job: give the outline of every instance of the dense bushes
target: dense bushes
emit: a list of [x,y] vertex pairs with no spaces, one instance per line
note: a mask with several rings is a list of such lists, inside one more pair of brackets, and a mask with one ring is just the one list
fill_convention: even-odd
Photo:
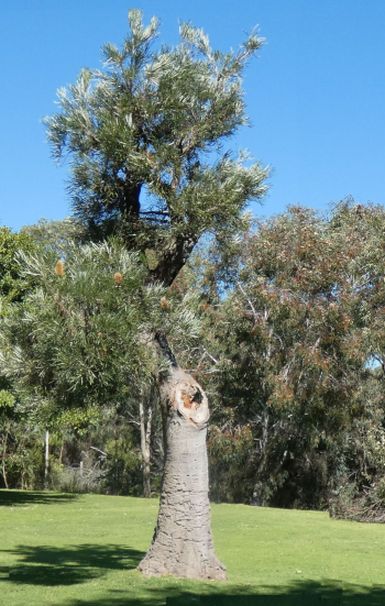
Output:
[[[331,498],[336,508],[336,495],[343,499],[370,501],[371,495],[379,507],[380,500],[376,495],[384,473],[384,361],[385,337],[383,320],[385,311],[385,210],[381,207],[364,207],[348,201],[337,207],[328,220],[307,209],[293,208],[283,215],[260,223],[255,231],[225,251],[217,250],[203,265],[201,285],[204,304],[205,345],[215,363],[213,372],[203,367],[215,402],[214,427],[210,433],[211,473],[214,498],[286,507],[327,508]],[[248,435],[247,447],[239,438]]]
[[[142,299],[140,258],[127,255],[116,245],[96,245],[68,254],[69,273],[63,280],[52,271],[54,257],[51,246],[41,261],[24,258],[29,273],[35,266],[33,290],[3,318],[2,379],[0,397],[2,468],[3,485],[22,487],[44,486],[44,431],[51,431],[49,481],[53,489],[131,494],[142,494],[143,457],[141,423],[148,424],[152,490],[159,491],[163,454],[160,416],[145,381],[137,384],[138,373],[147,367],[147,378],[154,380],[153,352],[146,341],[145,333],[165,324],[176,353],[186,367],[192,369],[209,393],[212,411],[208,442],[212,500],[284,507],[330,508],[332,515],[382,520],[385,467],[385,413],[384,380],[385,356],[385,211],[380,207],[363,207],[350,202],[339,205],[327,220],[306,209],[295,208],[278,217],[260,223],[255,230],[210,251],[203,247],[168,291],[153,286]],[[114,283],[114,271],[125,258],[126,270],[120,272],[125,285]],[[102,275],[104,287],[102,296],[97,283]],[[41,370],[36,374],[36,359]]]

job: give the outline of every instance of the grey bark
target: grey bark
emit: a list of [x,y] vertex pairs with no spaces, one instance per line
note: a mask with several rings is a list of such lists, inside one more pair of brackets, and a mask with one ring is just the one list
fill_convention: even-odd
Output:
[[8,438],[8,431],[5,431],[5,435],[3,441],[2,463],[2,474],[5,488],[8,489],[9,487],[7,478],[6,463],[7,448]]
[[[151,442],[152,424],[153,404],[150,399],[149,404],[146,416],[145,409],[142,399],[139,403],[140,425],[142,465],[143,479],[143,491],[144,497],[151,497]],[[149,397],[151,398],[152,394],[152,390]]]
[[171,575],[188,578],[209,579],[226,579],[225,569],[215,555],[210,524],[210,507],[208,495],[208,470],[206,440],[209,412],[207,398],[201,386],[188,374],[178,367],[174,361],[167,377],[161,386],[161,397],[165,422],[166,448],[165,465],[157,524],[151,546],[138,568],[145,574],[151,576]]
[[44,477],[44,488],[48,488],[49,465],[49,432],[50,431],[46,430],[45,435],[45,443],[44,441],[45,449],[45,455],[44,460],[45,458]]

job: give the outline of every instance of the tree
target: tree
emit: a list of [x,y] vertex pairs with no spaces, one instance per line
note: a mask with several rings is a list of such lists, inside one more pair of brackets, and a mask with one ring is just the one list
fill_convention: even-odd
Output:
[[145,268],[135,253],[129,253],[117,242],[79,246],[67,243],[65,262],[57,260],[55,247],[36,251],[34,255],[20,255],[20,275],[34,278],[35,288],[2,324],[2,369],[31,397],[39,396],[41,401],[48,404],[45,409],[46,427],[58,430],[57,417],[61,418],[63,411],[70,412],[73,419],[86,416],[89,420],[101,409],[113,410],[140,432],[140,444],[142,453],[145,495],[150,497],[150,445],[152,433],[154,399],[144,397],[153,390],[155,370],[154,353],[150,338],[145,338],[145,334],[151,334],[163,326],[178,345],[178,330],[184,333],[186,339],[194,330],[194,317],[189,311],[186,299],[166,310],[161,307],[163,288],[156,285],[144,285]]
[[50,250],[56,254],[58,258],[64,258],[68,250],[72,248],[74,243],[80,244],[84,238],[82,226],[72,218],[55,221],[50,221],[43,219],[39,220],[36,224],[25,226],[21,229],[21,234],[30,237],[34,244],[34,247],[40,249],[42,252]]
[[2,312],[4,313],[8,304],[21,299],[26,291],[31,285],[20,274],[19,267],[16,258],[18,251],[32,251],[34,247],[33,239],[27,234],[21,233],[13,233],[8,227],[0,227],[0,317]]
[[335,491],[331,511],[335,515],[369,521],[385,521],[385,507],[384,474],[385,470],[384,445],[385,410],[384,387],[385,334],[384,328],[385,290],[384,272],[385,256],[384,249],[385,215],[384,206],[371,204],[365,205],[355,203],[354,200],[348,200],[338,206],[331,219],[331,227],[337,237],[346,243],[349,259],[347,266],[347,278],[354,294],[352,298],[352,313],[355,329],[346,345],[356,357],[364,360],[364,376],[358,387],[354,404],[358,413],[355,417],[352,430],[346,437],[344,450],[341,457],[343,464],[339,480],[335,485]]
[[[257,223],[256,229],[226,248],[225,255],[217,248],[205,260],[201,274],[202,307],[204,311],[202,344],[211,355],[204,357],[200,372],[207,375],[216,406],[209,438],[214,494],[215,498],[282,506],[325,508],[330,496],[351,478],[360,490],[371,466],[378,470],[383,469],[373,462],[381,445],[383,410],[382,385],[384,284],[383,278],[384,254],[382,245],[385,222],[384,208],[345,202],[337,206],[327,219],[308,209],[294,207],[279,216]],[[215,373],[207,365],[213,359]],[[367,429],[368,440],[363,439]]]
[[[297,503],[307,507],[325,506],[332,465],[337,459],[333,455],[343,428],[349,424],[352,399],[364,360],[355,356],[344,346],[354,330],[351,314],[351,291],[346,281],[348,253],[343,243],[330,232],[328,225],[307,209],[294,208],[286,214],[261,224],[255,237],[249,239],[243,267],[225,312],[238,319],[229,328],[229,341],[232,345],[232,352],[224,367],[225,382],[222,388],[226,398],[236,398],[232,385],[238,385],[238,403],[243,410],[243,423],[250,422],[256,439],[254,500],[258,502],[268,501],[283,506]],[[234,342],[243,343],[237,352],[234,347]]]
[[[0,323],[3,318],[10,314],[15,303],[20,302],[33,285],[33,281],[23,276],[17,261],[17,255],[19,251],[30,252],[34,249],[34,243],[28,234],[14,233],[8,228],[4,226],[0,228]],[[15,396],[12,382],[0,372],[0,414],[1,422],[0,433],[1,465],[4,486],[8,487],[7,463],[12,430],[16,426],[15,419],[18,415],[15,411]]]
[[[157,19],[153,18],[148,26],[144,27],[140,10],[129,11],[130,32],[121,50],[109,43],[104,48],[105,63],[102,70],[83,70],[75,84],[59,92],[60,112],[47,120],[49,137],[57,158],[68,152],[72,163],[71,189],[75,213],[86,227],[90,238],[100,239],[112,233],[120,234],[130,250],[139,251],[148,260],[148,281],[170,286],[202,235],[209,233],[222,237],[242,224],[241,212],[250,200],[260,198],[265,191],[264,180],[268,172],[256,163],[247,165],[222,150],[223,142],[246,122],[242,91],[242,72],[247,61],[261,45],[261,39],[253,33],[237,53],[213,51],[204,32],[187,24],[180,26],[181,43],[174,48],[162,47],[154,51],[152,46],[158,31]],[[167,442],[165,471],[159,519],[151,550],[139,567],[146,574],[174,574],[182,576],[223,578],[225,572],[214,556],[210,535],[207,490],[205,442],[206,422],[194,423],[199,407],[208,405],[203,390],[194,380],[171,365],[169,377],[163,382],[165,431]],[[180,472],[187,505],[167,497],[170,493],[176,497],[176,486],[170,486],[169,462],[179,439],[198,452],[196,473],[202,473],[201,483],[191,483],[191,466],[187,451]],[[164,536],[169,536],[169,547],[177,533],[180,538],[177,550],[165,549],[162,543]],[[165,528],[166,516],[186,522],[179,528]]]

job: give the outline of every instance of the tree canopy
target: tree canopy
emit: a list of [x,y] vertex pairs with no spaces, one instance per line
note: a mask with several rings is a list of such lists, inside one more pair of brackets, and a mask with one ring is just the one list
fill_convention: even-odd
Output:
[[24,293],[28,288],[28,283],[25,278],[21,276],[20,267],[17,262],[17,254],[21,251],[31,251],[34,246],[33,240],[27,234],[21,233],[13,233],[8,227],[0,227],[0,314],[7,304],[21,299]]
[[102,69],[84,69],[75,84],[59,91],[60,112],[46,119],[49,137],[55,157],[59,158],[68,153],[73,173],[70,188],[75,213],[85,225],[89,238],[100,239],[113,233],[122,235],[128,248],[140,251],[147,256],[149,268],[154,279],[171,284],[199,239],[206,232],[220,233],[239,225],[241,212],[249,201],[260,198],[265,191],[266,169],[255,163],[246,162],[223,149],[224,142],[242,125],[247,122],[242,92],[242,75],[245,64],[261,45],[262,39],[255,34],[249,36],[238,52],[225,53],[213,50],[205,33],[187,23],[180,26],[181,42],[174,48],[153,45],[158,34],[158,22],[154,17],[148,26],[143,25],[141,11],[129,11],[130,32],[120,49],[111,43],[103,47],[104,61]]

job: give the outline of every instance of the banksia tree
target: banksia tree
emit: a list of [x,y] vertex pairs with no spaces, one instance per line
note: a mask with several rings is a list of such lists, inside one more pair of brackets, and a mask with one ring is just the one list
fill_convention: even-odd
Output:
[[[226,141],[247,121],[243,98],[242,77],[245,64],[261,46],[262,40],[255,34],[250,35],[236,53],[212,50],[207,34],[187,23],[180,26],[180,42],[175,48],[154,46],[158,31],[158,21],[154,18],[145,27],[140,10],[129,11],[129,34],[121,49],[109,43],[103,49],[105,61],[101,70],[83,70],[74,85],[59,91],[60,112],[47,119],[48,133],[55,157],[70,156],[72,171],[71,192],[74,211],[91,239],[98,240],[112,234],[120,234],[128,250],[138,251],[147,262],[147,282],[170,286],[186,262],[200,238],[209,233],[222,240],[245,224],[241,214],[248,202],[260,198],[265,190],[264,182],[267,171],[257,163],[245,163],[243,157],[237,158],[224,148]],[[224,570],[214,555],[209,524],[207,465],[205,441],[208,412],[207,400],[202,388],[174,362],[167,376],[161,375],[166,442],[166,460],[161,509],[153,544],[140,569],[147,574],[167,574],[203,578],[224,578]],[[182,482],[178,488],[183,494],[179,500],[176,485],[170,482],[182,443],[188,444],[188,452],[179,463],[178,474]],[[191,397],[191,415],[179,414],[186,408],[181,393],[187,390]],[[158,298],[157,309],[169,313],[167,299]],[[166,525],[167,518],[179,520],[181,526]],[[181,534],[176,550],[172,546],[179,527]],[[163,330],[162,344],[166,343],[167,330]],[[170,351],[167,344],[161,351]]]

